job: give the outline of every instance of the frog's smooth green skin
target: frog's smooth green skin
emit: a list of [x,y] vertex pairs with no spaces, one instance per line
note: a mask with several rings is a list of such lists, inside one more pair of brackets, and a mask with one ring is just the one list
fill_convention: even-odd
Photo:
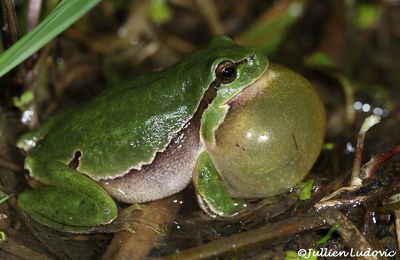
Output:
[[[215,189],[214,179],[219,177],[223,179],[224,186],[232,197],[239,198],[260,198],[273,196],[285,192],[302,180],[312,167],[319,154],[323,142],[325,126],[325,112],[319,97],[308,81],[301,76],[279,65],[271,64],[262,76],[236,96],[228,101],[218,102],[217,97],[203,114],[201,122],[201,138],[204,143],[209,159],[199,160],[196,169],[200,169],[193,177],[199,193],[198,197],[204,210],[220,216],[229,216],[235,213],[234,208],[239,209],[245,206],[242,201],[228,201],[224,198],[222,189]],[[223,121],[215,118],[215,110],[229,110]],[[212,188],[201,188],[202,184]],[[220,176],[215,176],[217,171]],[[210,162],[214,164],[210,167]]]
[[[46,185],[42,188],[25,191],[18,196],[18,203],[29,215],[39,222],[59,230],[74,232],[83,232],[91,230],[93,226],[110,223],[117,216],[117,206],[109,194],[116,199],[125,202],[144,202],[168,196],[181,190],[190,182],[192,173],[198,152],[203,149],[198,136],[199,121],[208,102],[212,100],[212,89],[217,88],[217,94],[211,105],[207,110],[203,133],[203,139],[208,143],[213,143],[215,138],[213,131],[223,120],[229,107],[226,103],[258,79],[268,67],[268,61],[261,53],[252,48],[237,46],[229,37],[219,36],[213,39],[208,47],[190,54],[175,65],[162,71],[145,74],[125,84],[107,90],[82,107],[58,120],[61,124],[50,121],[46,125],[46,129],[37,131],[37,135],[28,134],[20,139],[19,146],[31,151],[25,162],[25,168],[29,170],[31,176]],[[216,69],[224,60],[236,64],[237,73],[234,81],[222,83],[216,79]],[[214,147],[207,144],[211,149],[211,157],[216,156]]]

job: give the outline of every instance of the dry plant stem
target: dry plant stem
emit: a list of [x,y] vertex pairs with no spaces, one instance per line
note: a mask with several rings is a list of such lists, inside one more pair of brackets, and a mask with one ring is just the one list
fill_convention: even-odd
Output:
[[[319,202],[314,205],[314,209],[319,210],[330,207],[338,208],[347,207],[352,207],[363,204],[366,208],[367,207],[375,209],[379,206],[383,199],[400,192],[400,179],[391,182],[388,186],[384,187],[377,188],[372,191],[369,191],[367,195],[363,195],[355,196],[347,195],[350,193],[354,193],[363,189],[364,189],[364,186],[349,187],[344,187],[330,194],[325,197]],[[336,198],[341,196],[342,198]],[[386,211],[385,209],[382,210]]]
[[22,167],[20,165],[16,164],[11,161],[4,159],[0,158],[0,167],[3,167],[7,169],[15,172],[19,172],[22,171]]
[[8,194],[16,194],[19,190],[20,181],[22,181],[22,173],[21,175],[22,167],[18,163],[18,155],[17,150],[15,146],[18,136],[21,132],[19,120],[17,114],[4,110],[0,112],[0,186],[3,191]]
[[371,127],[380,122],[380,117],[376,115],[371,115],[365,119],[362,125],[358,134],[357,140],[357,144],[355,153],[355,157],[353,165],[351,180],[351,182],[350,186],[357,186],[362,184],[362,181],[360,177],[361,170],[362,156],[363,149],[364,145],[364,138],[366,133]]
[[392,181],[388,186],[374,190],[368,194],[368,197],[365,203],[367,208],[373,208],[377,210],[379,212],[386,212],[391,211],[394,209],[389,207],[388,208],[389,204],[380,205],[385,198],[388,198],[393,195],[396,194],[400,193],[400,179],[395,179],[397,180],[392,180]]
[[[326,3],[330,5],[328,16],[325,20],[319,46],[317,50],[318,51],[327,55],[334,63],[339,68],[345,68],[348,63],[345,63],[346,43],[346,1],[333,1]],[[354,121],[354,113],[352,107],[353,102],[351,102],[353,98],[348,82],[341,73],[327,73],[340,82],[344,93],[344,112],[345,110],[344,116],[332,116],[328,119],[328,131],[337,132],[344,131],[345,128],[350,126]],[[336,115],[342,114],[340,113],[342,112],[336,111]]]
[[[148,255],[150,251],[160,239],[161,235],[151,228],[147,226],[139,224],[136,228],[136,232],[132,233],[125,231],[116,233],[111,243],[103,256],[103,259],[142,259]],[[172,198],[169,197],[164,199],[151,202],[145,205],[141,214],[137,217],[143,219],[150,223],[160,226],[161,228],[165,228],[175,217],[180,207],[180,203],[174,203]]]
[[[368,243],[364,237],[360,232],[349,219],[338,210],[332,210],[330,211],[321,212],[322,215],[330,225],[339,224],[338,230],[337,230],[340,235],[343,239],[347,247],[352,249],[354,253],[355,252],[366,252],[369,248],[373,247]],[[370,256],[369,257],[359,258],[357,259],[366,259],[373,260],[378,258]]]
[[158,52],[161,47],[161,45],[159,41],[153,41],[153,42],[146,44],[141,50],[138,54],[135,60],[136,64],[139,64],[143,62],[147,59],[153,56]]
[[2,20],[3,18],[2,24],[3,28],[2,37],[3,44],[5,44],[5,47],[9,47],[15,42],[18,40],[18,22],[16,18],[16,14],[15,10],[14,1],[5,0],[1,0],[0,3],[1,10],[2,14]]
[[20,259],[35,260],[35,259],[42,260],[53,259],[53,258],[49,256],[33,250],[29,247],[26,246],[15,240],[11,237],[6,237],[8,238],[4,241],[0,243],[0,249],[3,250],[11,255],[16,259]]
[[347,192],[351,192],[356,190],[360,188],[360,186],[354,187],[354,186],[352,187],[342,187],[335,191],[327,195],[320,200],[320,203],[317,203],[317,205],[321,203],[322,202],[333,200],[334,197],[337,197]]
[[29,1],[28,10],[28,31],[30,31],[37,25],[40,14],[40,12],[42,4],[42,0],[31,0]]
[[399,249],[400,249],[400,210],[396,210],[394,211],[395,217],[395,224],[397,240],[397,244]]
[[362,204],[366,201],[368,197],[366,196],[360,196],[351,198],[343,199],[339,199],[329,200],[317,203],[314,205],[314,209],[316,209],[318,211],[327,208],[340,208],[345,207],[358,205]]
[[200,10],[202,12],[206,19],[208,23],[213,34],[224,34],[224,29],[222,24],[220,21],[215,3],[211,0],[196,0],[196,3]]
[[[374,243],[369,239],[369,244],[367,240],[353,224],[337,209],[343,207],[352,207],[361,205],[368,209],[376,209],[380,204],[383,199],[393,194],[399,193],[400,185],[400,180],[395,180],[385,187],[380,187],[368,192],[366,196],[348,197],[344,199],[340,199],[321,201],[313,207],[324,216],[329,224],[333,225],[337,223],[340,224],[338,232],[344,240],[348,248],[352,248],[354,252],[359,251],[365,251],[369,248],[373,248],[370,243]],[[353,189],[342,190],[341,196],[346,196],[345,192],[352,193],[356,192],[357,190],[361,191],[365,187],[361,186],[357,186],[355,187],[344,187],[347,188],[351,188]],[[397,230],[400,230],[400,222],[396,217],[396,226]],[[331,211],[322,211],[320,210],[331,208]],[[378,259],[376,258],[367,258],[370,259]],[[383,248],[375,248],[379,250]],[[365,216],[369,218],[372,216]],[[366,222],[368,225],[368,218]],[[351,196],[350,194],[346,195]],[[325,213],[329,212],[329,214]]]
[[363,179],[367,179],[371,177],[382,165],[384,163],[388,160],[392,158],[394,156],[400,153],[400,145],[399,145],[386,152],[374,157],[367,163],[367,167],[363,170],[361,177]]
[[362,160],[362,153],[364,145],[364,141],[365,133],[359,132],[357,139],[357,143],[356,147],[355,156],[354,160],[353,165],[351,180],[351,186],[356,186],[361,184],[360,181],[361,181],[359,178]]
[[132,4],[130,4],[128,15],[125,21],[121,26],[118,31],[119,37],[112,37],[111,42],[105,43],[111,46],[118,50],[125,50],[128,48],[132,48],[131,42],[139,41],[142,35],[152,36],[149,38],[154,38],[154,34],[153,30],[149,24],[147,17],[148,9],[148,1],[132,1]]
[[328,16],[324,27],[322,31],[324,32],[320,41],[319,51],[327,54],[334,62],[340,69],[344,62],[344,52],[346,44],[345,39],[346,26],[345,15],[345,1],[335,1],[330,3],[331,11]]
[[324,219],[314,212],[310,212],[300,217],[295,217],[287,219],[271,224],[266,225],[254,230],[244,232],[232,235],[232,236],[224,238],[183,251],[177,254],[165,257],[164,259],[188,260],[193,259],[207,259],[227,255],[233,256],[236,254],[251,250],[269,242],[290,237],[305,232],[323,227],[325,223]]
[[179,52],[188,53],[194,51],[196,48],[196,46],[190,42],[184,39],[173,34],[166,34],[165,37],[165,41],[168,43],[169,47],[170,47]]
[[74,28],[71,28],[63,32],[63,36],[65,36],[73,40],[83,44],[90,48],[90,49],[103,55],[111,55],[112,51],[111,52],[110,46],[108,46],[102,42],[81,31]]
[[[268,221],[273,218],[282,214],[291,208],[298,201],[299,195],[300,190],[295,190],[289,194],[278,203],[271,201],[271,204],[263,205],[261,201],[261,203],[256,211],[260,210],[261,214],[260,213],[254,214],[252,210],[240,217],[238,216],[237,221],[241,221],[243,223],[244,227],[248,228],[252,226],[259,226],[259,221],[262,220],[256,217],[260,215],[263,216],[263,221]],[[234,218],[231,220],[235,221]]]

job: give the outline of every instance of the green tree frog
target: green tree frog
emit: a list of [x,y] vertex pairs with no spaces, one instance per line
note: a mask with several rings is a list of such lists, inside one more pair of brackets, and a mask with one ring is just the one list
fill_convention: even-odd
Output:
[[325,115],[320,99],[308,81],[286,68],[269,63],[267,58],[257,49],[237,45],[227,36],[215,36],[207,47],[189,54],[178,63],[167,69],[142,75],[131,81],[106,90],[86,104],[57,114],[39,128],[22,136],[17,145],[28,152],[25,165],[31,177],[43,184],[41,187],[27,190],[19,194],[18,203],[33,219],[54,229],[70,232],[89,232],[95,227],[111,223],[117,216],[117,207],[114,199],[126,203],[142,203],[166,197],[182,190],[193,180],[200,206],[209,214],[227,217],[237,214],[245,208],[242,198],[259,198],[273,196],[287,191],[306,175],[314,163],[320,151],[324,135]]

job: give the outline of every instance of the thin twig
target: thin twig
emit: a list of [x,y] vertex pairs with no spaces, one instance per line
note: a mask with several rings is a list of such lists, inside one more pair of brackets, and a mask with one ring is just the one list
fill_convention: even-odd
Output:
[[269,242],[290,237],[305,232],[324,227],[326,222],[316,212],[310,212],[300,217],[295,217],[287,219],[271,224],[266,225],[260,228],[232,235],[232,236],[201,245],[197,247],[186,250],[174,255],[168,256],[162,259],[173,259],[178,260],[183,259],[187,260],[194,259],[208,259],[229,254],[230,255],[240,253],[251,250]]

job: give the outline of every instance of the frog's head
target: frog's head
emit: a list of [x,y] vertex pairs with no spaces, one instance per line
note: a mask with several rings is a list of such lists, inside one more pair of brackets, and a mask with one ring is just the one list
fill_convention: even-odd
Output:
[[215,104],[224,104],[240,93],[243,89],[252,84],[268,69],[268,59],[264,54],[255,48],[240,46],[234,43],[232,39],[226,36],[214,36],[211,41],[208,48],[209,52],[214,55],[211,55],[212,63],[210,67],[210,73],[213,77],[213,85],[217,90],[217,95],[214,101]]
[[268,67],[268,58],[261,52],[254,48],[237,45],[232,39],[226,36],[214,36],[210,41],[209,45],[186,56],[182,61],[177,64],[177,68],[173,68],[176,76],[182,78],[182,75],[186,75],[189,80],[202,88],[214,88],[217,92],[214,103],[224,104],[238,94],[245,88],[250,85],[259,78]]
[[211,85],[217,92],[211,103],[203,114],[202,118],[201,137],[203,141],[212,145],[216,142],[214,132],[224,120],[225,116],[229,109],[229,102],[241,93],[246,88],[255,84],[262,76],[267,69],[269,64],[268,60],[264,54],[255,48],[240,46],[234,43],[229,37],[223,36],[215,36],[211,41],[208,47],[195,54],[200,56],[206,56],[206,60],[211,65],[208,65]]

